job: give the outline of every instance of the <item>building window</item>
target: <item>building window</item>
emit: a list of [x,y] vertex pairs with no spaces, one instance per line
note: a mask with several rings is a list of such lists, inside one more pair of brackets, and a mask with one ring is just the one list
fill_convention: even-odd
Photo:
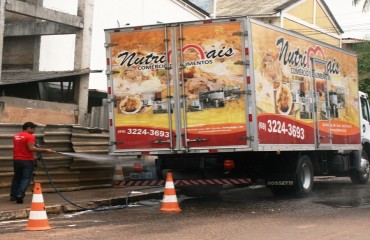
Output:
[[5,96],[37,100],[53,102],[70,103],[76,103],[75,98],[75,92],[76,90],[75,85],[75,81],[70,80],[68,81],[61,81],[39,82],[30,82],[26,83],[18,84],[5,85],[0,87],[0,96]]
[[73,80],[68,82],[47,82],[39,83],[39,86],[40,100],[55,102],[74,103],[74,89],[75,89]]

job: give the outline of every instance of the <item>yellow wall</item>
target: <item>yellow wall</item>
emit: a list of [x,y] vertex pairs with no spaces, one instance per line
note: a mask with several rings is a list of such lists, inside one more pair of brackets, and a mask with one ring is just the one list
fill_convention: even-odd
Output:
[[340,47],[340,40],[331,36],[322,33],[314,29],[306,27],[306,26],[299,24],[288,19],[284,19],[284,29],[291,30],[297,32],[306,36],[335,46]]
[[[332,34],[340,34],[330,20],[329,16],[325,13],[318,0],[307,0],[305,1],[286,12],[288,16],[293,16],[310,25],[313,25],[328,32]],[[340,47],[340,39],[333,37],[318,31],[313,28],[308,27],[299,23],[293,21],[286,18],[284,18],[283,23],[283,28],[291,30],[297,32],[309,37],[331,44],[335,46]]]
[[314,0],[308,0],[297,6],[298,7],[293,8],[287,12],[287,13],[300,19],[308,23],[312,24],[314,23],[313,20],[314,12],[313,14],[314,4]]
[[315,25],[319,26],[321,28],[325,29],[331,33],[338,34],[339,34],[336,29],[327,16],[324,11],[318,3],[316,6],[316,16],[315,20],[316,24]]

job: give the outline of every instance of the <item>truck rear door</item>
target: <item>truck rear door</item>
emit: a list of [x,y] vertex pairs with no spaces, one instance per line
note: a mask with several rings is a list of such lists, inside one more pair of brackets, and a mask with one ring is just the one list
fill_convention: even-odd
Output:
[[182,136],[176,144],[176,148],[191,151],[197,151],[203,149],[236,148],[245,148],[249,143],[247,136],[247,127],[246,80],[246,66],[242,64],[246,61],[244,34],[240,34],[245,31],[242,21],[206,21],[202,22],[181,24],[176,31],[177,46],[173,47],[180,50],[177,57],[179,64],[178,79],[175,79],[175,103],[178,96],[178,104],[174,104],[179,110],[177,116],[177,131],[176,136]]
[[[326,66],[327,66],[327,62],[323,60],[315,58],[311,58],[312,78],[313,79],[315,107],[316,121],[316,133],[315,131],[316,139],[316,147],[321,149],[327,146],[331,147],[332,139],[331,126],[331,122],[332,114],[336,111],[332,111],[330,102],[328,97],[335,97],[334,95],[330,96],[329,91],[329,81]],[[334,94],[334,92],[331,93]]]
[[247,135],[247,122],[246,67],[243,63],[246,59],[243,21],[222,20],[216,21],[195,22],[106,30],[108,92],[111,102],[110,130],[112,147],[111,152],[127,153],[140,152],[163,153],[200,151],[224,148],[248,148],[249,142]]
[[111,152],[118,152],[122,153],[133,152],[140,152],[152,150],[170,150],[172,138],[172,114],[170,109],[171,101],[168,95],[170,80],[169,74],[168,55],[169,50],[167,41],[168,29],[164,26],[136,27],[124,29],[118,29],[106,30],[107,69],[108,83],[108,93],[112,103],[110,105],[110,126]]

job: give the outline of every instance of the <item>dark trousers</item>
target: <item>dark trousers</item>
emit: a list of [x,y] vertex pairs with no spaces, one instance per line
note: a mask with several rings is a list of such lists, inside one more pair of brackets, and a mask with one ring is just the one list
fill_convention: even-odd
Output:
[[11,191],[10,195],[11,197],[24,198],[25,194],[26,191],[32,179],[35,166],[33,160],[14,160],[14,174],[11,187]]

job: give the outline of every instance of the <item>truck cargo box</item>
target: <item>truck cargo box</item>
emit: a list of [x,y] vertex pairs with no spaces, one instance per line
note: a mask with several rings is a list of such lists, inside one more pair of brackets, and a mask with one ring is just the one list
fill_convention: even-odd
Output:
[[111,153],[124,155],[200,153],[262,151],[333,150],[352,150],[361,148],[357,69],[356,55],[344,50],[271,25],[247,18],[235,18],[133,27],[105,30],[106,37],[108,85],[110,102],[110,125]]

